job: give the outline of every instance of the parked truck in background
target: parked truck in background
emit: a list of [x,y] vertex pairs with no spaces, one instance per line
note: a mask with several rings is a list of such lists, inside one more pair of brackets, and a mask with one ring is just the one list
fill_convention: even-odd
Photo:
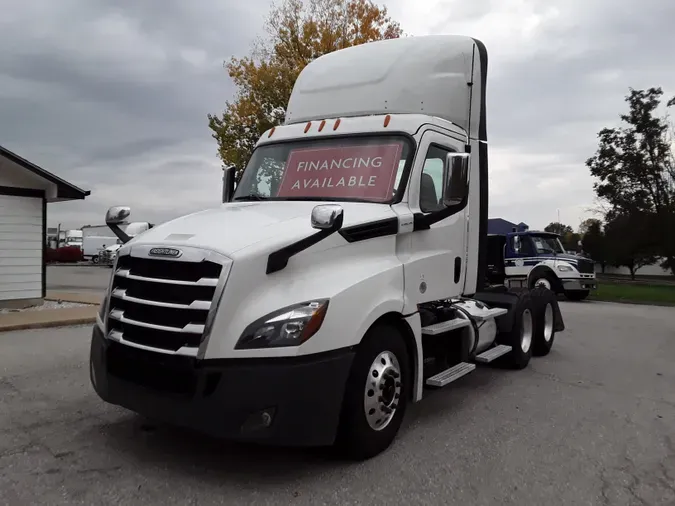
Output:
[[82,249],[82,238],[83,240],[82,230],[76,229],[72,229],[63,231],[63,237],[61,242],[60,247],[77,247]]
[[488,179],[486,104],[487,52],[482,43],[470,37],[444,35],[379,41],[337,51],[314,60],[299,75],[288,104],[285,123],[262,134],[234,192],[234,171],[228,168],[222,206],[168,221],[132,239],[116,228],[130,215],[129,207],[112,207],[105,220],[124,244],[118,252],[107,293],[92,333],[90,364],[92,386],[103,400],[170,423],[188,426],[215,436],[274,444],[331,445],[355,459],[369,458],[385,450],[394,441],[409,403],[423,400],[428,389],[443,388],[482,365],[496,361],[520,370],[528,365],[532,355],[546,355],[564,325],[554,293],[542,287],[512,291],[503,283],[489,284],[487,266],[490,244],[487,233]]
[[566,252],[557,233],[543,231],[523,230],[500,235],[496,234],[488,236],[488,241],[494,243],[490,250],[494,252],[500,250],[504,253],[488,260],[488,267],[491,278],[496,282],[503,282],[512,287],[526,287],[531,289],[537,286],[543,286],[557,294],[564,294],[569,300],[578,301],[585,299],[597,286],[594,261],[588,258]]
[[84,260],[90,261],[93,263],[98,264],[102,252],[109,246],[117,244],[118,239],[114,236],[101,236],[85,235],[83,238],[83,242],[82,247]]

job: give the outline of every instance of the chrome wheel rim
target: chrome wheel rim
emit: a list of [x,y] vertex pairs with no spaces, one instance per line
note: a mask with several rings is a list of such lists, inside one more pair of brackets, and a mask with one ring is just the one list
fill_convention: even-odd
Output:
[[553,336],[554,323],[553,310],[552,304],[548,303],[546,306],[544,314],[544,338],[546,342],[550,342]]
[[535,283],[535,287],[538,286],[542,286],[545,288],[550,290],[551,288],[551,284],[549,280],[545,278],[539,278]]
[[531,347],[533,330],[532,314],[530,309],[525,309],[522,314],[521,325],[521,348],[524,353],[527,353]]
[[364,391],[364,408],[366,419],[371,429],[379,431],[387,427],[395,415],[401,393],[401,372],[398,360],[392,352],[384,351],[377,356],[369,368]]

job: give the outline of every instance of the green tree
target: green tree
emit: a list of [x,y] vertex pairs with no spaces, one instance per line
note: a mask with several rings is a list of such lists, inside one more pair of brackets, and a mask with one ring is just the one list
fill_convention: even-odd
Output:
[[369,0],[282,0],[281,5],[274,5],[265,23],[266,37],[259,38],[254,45],[250,55],[242,58],[234,57],[224,65],[237,90],[234,100],[226,102],[222,115],[208,115],[209,126],[218,145],[218,154],[224,166],[233,166],[237,168],[239,178],[250,157],[255,144],[264,131],[283,123],[287,104],[296,78],[308,63],[319,56],[344,48],[382,39],[396,38],[402,35],[400,25],[388,16],[386,7],[381,7]]
[[574,232],[573,227],[557,222],[551,222],[543,229],[547,232],[551,232],[560,235],[561,242],[565,250],[574,251],[578,250],[578,243],[580,239],[580,235]]
[[642,212],[633,212],[624,214],[616,215],[606,224],[605,233],[606,256],[609,264],[619,267],[624,266],[628,268],[632,279],[635,279],[635,274],[638,269],[655,262],[658,248],[658,240],[651,231],[653,215]]
[[543,229],[547,232],[550,232],[558,234],[563,237],[566,233],[573,233],[574,231],[572,227],[558,222],[551,222]]
[[605,239],[605,234],[601,220],[591,218],[584,221],[580,227],[580,232],[582,235],[582,247],[584,252],[590,256],[593,261],[600,264],[604,274],[607,262]]
[[[675,273],[675,240],[672,233],[666,233],[675,221],[675,160],[667,116],[657,116],[663,93],[661,88],[650,88],[646,90],[631,90],[625,99],[628,105],[628,113],[619,115],[625,126],[613,128],[604,128],[598,133],[599,145],[595,154],[586,161],[592,175],[597,179],[594,189],[598,197],[607,204],[606,220],[608,225],[620,216],[619,222],[624,224],[630,215],[636,215],[635,222],[640,222],[660,238],[656,253],[665,259],[664,265]],[[645,258],[653,254],[652,244],[648,244],[649,250],[644,252]],[[675,105],[675,98],[666,103],[666,108]]]

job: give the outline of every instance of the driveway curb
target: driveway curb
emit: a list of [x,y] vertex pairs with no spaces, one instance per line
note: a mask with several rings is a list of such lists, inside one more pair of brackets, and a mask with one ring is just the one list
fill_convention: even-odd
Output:
[[37,322],[25,322],[5,324],[0,323],[0,333],[4,332],[25,330],[50,328],[63,327],[95,323],[97,317],[93,316],[94,317],[77,317],[66,319],[52,320]]

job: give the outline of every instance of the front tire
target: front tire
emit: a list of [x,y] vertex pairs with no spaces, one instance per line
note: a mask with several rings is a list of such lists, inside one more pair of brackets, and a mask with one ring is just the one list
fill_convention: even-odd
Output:
[[590,292],[589,290],[574,290],[572,291],[567,291],[565,292],[565,296],[568,300],[573,301],[583,301],[589,296]]
[[373,327],[364,338],[355,357],[347,383],[336,444],[336,449],[344,456],[352,460],[364,460],[374,457],[388,448],[396,437],[405,414],[412,382],[408,352],[401,332],[394,326],[386,324]]

